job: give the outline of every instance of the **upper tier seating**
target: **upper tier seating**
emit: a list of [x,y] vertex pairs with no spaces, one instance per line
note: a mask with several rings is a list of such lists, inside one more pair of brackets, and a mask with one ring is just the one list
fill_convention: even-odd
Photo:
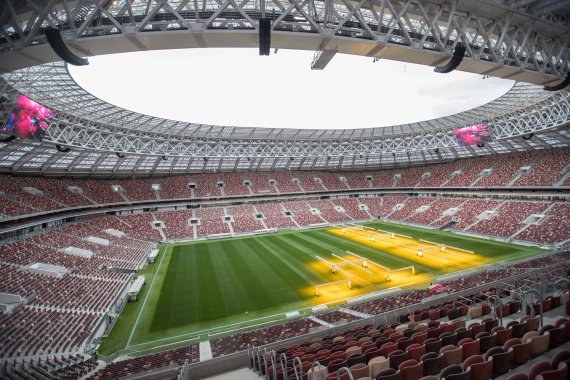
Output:
[[253,194],[257,194],[260,195],[273,193],[277,192],[274,186],[270,184],[270,179],[273,179],[271,173],[265,172],[249,172],[244,174],[245,178],[250,181]]
[[481,187],[490,186],[507,186],[515,176],[518,169],[522,167],[527,166],[534,156],[533,152],[521,152],[497,157],[498,161],[493,166],[493,170],[490,175],[481,179],[476,185]]
[[315,172],[298,171],[296,172],[291,172],[290,174],[293,179],[297,179],[299,182],[299,186],[306,192],[321,191],[325,190],[323,186],[315,181],[316,176]]
[[452,178],[447,182],[445,186],[454,187],[468,187],[472,184],[479,178],[478,175],[485,169],[492,168],[497,158],[496,156],[487,156],[485,157],[475,158],[466,161],[466,165],[463,170],[462,174]]
[[339,174],[343,176],[347,179],[347,186],[352,189],[365,189],[371,187],[371,182],[366,181],[367,174],[363,172],[347,172]]
[[562,170],[568,166],[570,162],[569,158],[570,150],[568,147],[563,149],[549,149],[540,153],[540,155],[532,162],[532,166],[530,171],[520,177],[514,184],[514,186],[554,186],[563,176]]
[[434,187],[445,186],[450,179],[451,174],[462,169],[468,165],[469,160],[460,160],[452,162],[435,165],[430,165],[425,167],[425,171],[431,173],[431,176],[421,182],[420,187]]
[[272,172],[271,175],[276,182],[276,185],[280,193],[291,193],[300,192],[300,188],[292,181],[291,173],[287,171],[279,171],[275,172]]
[[139,201],[152,200],[157,199],[155,193],[152,189],[152,184],[156,182],[151,179],[131,179],[127,180],[123,180],[117,181],[117,184],[121,186],[124,190],[124,195],[131,201]]
[[157,184],[161,187],[159,193],[161,199],[186,199],[191,198],[191,191],[189,187],[190,179],[188,176],[173,176],[157,179],[152,181],[153,184]]
[[[75,207],[91,206],[95,204],[112,204],[144,201],[149,202],[160,200],[241,196],[261,196],[277,193],[293,193],[375,188],[410,187],[474,187],[507,186],[514,181],[513,186],[542,186],[569,185],[570,179],[565,179],[566,184],[559,182],[565,177],[564,169],[570,165],[570,148],[536,152],[524,152],[459,160],[453,162],[409,168],[359,172],[289,171],[195,174],[152,179],[61,179],[0,175],[0,219]],[[530,166],[531,170],[527,174],[517,175],[517,170],[524,166]],[[33,195],[22,188],[32,188],[43,192]],[[479,177],[483,169],[492,169],[491,175]],[[459,176],[450,176],[457,171],[463,171]],[[156,191],[151,188],[156,184],[161,188]],[[427,173],[431,175],[422,180],[422,176]],[[341,182],[340,177],[345,177],[346,182]],[[245,186],[245,181],[250,181],[250,186]]]
[[316,177],[320,178],[324,187],[328,190],[341,190],[349,188],[347,184],[340,181],[340,177],[344,175],[340,173],[320,172],[316,172]]
[[402,177],[397,183],[396,187],[412,187],[421,186],[422,179],[422,175],[427,172],[425,165],[420,167],[416,167],[410,168],[400,171]]
[[194,195],[196,198],[209,197],[217,197],[221,196],[220,188],[218,185],[217,176],[209,174],[195,174],[190,176],[190,183],[195,183]]
[[248,188],[244,185],[245,177],[243,173],[221,173],[218,178],[218,181],[222,181],[224,184],[223,191],[226,196],[231,196],[250,195]]

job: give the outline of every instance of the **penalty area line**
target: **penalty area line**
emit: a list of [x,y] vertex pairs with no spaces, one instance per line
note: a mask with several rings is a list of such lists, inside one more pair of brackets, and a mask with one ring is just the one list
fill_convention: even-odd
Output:
[[166,255],[166,249],[165,252],[163,252],[162,256],[154,275],[148,290],[138,314],[133,327],[130,334],[125,348],[129,348],[130,344],[139,322],[141,316],[148,298],[151,293],[154,283],[160,269],[163,260]]

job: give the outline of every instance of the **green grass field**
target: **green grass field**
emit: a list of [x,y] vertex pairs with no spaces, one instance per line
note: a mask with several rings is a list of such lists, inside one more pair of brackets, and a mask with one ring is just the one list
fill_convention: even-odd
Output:
[[[395,285],[379,280],[353,268],[354,284],[352,290],[330,289],[334,297],[314,297],[315,285],[340,279],[339,275],[330,273],[330,268],[315,258],[316,254],[330,259],[332,252],[341,254],[347,250],[391,268],[398,268],[411,264],[406,259],[332,233],[326,228],[300,231],[285,231],[272,234],[186,243],[163,245],[157,263],[150,265],[141,272],[148,279],[137,301],[126,305],[110,335],[103,340],[99,352],[105,356],[122,349],[137,350],[167,346],[186,340],[204,340],[234,333],[239,329],[266,324],[285,319],[285,312],[297,310],[310,312],[311,307],[325,303],[341,303],[348,298],[390,287]],[[457,235],[438,230],[430,230],[382,222],[368,222],[367,226],[474,251],[482,257],[485,264],[507,260],[513,260],[546,252],[538,248],[521,246]],[[458,270],[452,267],[441,270],[414,261],[417,282],[412,286],[424,286],[436,276]]]

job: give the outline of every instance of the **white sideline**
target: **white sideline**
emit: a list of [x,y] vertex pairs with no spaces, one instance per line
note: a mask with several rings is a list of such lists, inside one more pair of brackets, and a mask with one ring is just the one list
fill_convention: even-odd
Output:
[[138,314],[126,345],[126,349],[130,347],[131,340],[138,325],[138,323],[143,311],[149,295],[150,294],[155,280],[157,276],[159,270],[161,266],[163,260],[166,255],[166,252],[163,252],[161,258],[150,285]]

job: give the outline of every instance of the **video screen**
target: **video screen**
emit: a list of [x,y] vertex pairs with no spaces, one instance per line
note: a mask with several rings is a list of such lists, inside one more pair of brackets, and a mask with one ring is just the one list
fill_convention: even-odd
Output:
[[54,112],[51,110],[20,94],[3,130],[1,131],[8,133],[13,134],[21,138],[27,139],[42,140],[49,126],[49,121],[54,117]]
[[458,145],[462,146],[465,145],[473,145],[484,142],[491,142],[491,134],[489,126],[485,123],[479,124],[454,130],[454,132]]

